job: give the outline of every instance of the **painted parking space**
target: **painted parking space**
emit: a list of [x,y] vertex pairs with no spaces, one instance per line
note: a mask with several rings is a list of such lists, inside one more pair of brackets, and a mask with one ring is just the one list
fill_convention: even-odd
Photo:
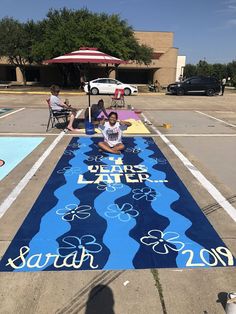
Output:
[[121,156],[99,153],[97,145],[100,138],[76,138],[72,139],[52,173],[52,174],[0,262],[0,271],[37,271],[50,270],[54,271],[65,270],[79,270],[101,269],[106,270],[127,269],[164,268],[200,268],[235,266],[235,259],[206,218],[189,192],[151,137],[130,137],[124,138],[125,150]]
[[1,137],[0,140],[0,148],[1,146],[0,155],[0,160],[3,162],[0,162],[1,167],[0,168],[0,180],[1,180],[9,174],[16,166],[36,148],[44,139],[44,137]]

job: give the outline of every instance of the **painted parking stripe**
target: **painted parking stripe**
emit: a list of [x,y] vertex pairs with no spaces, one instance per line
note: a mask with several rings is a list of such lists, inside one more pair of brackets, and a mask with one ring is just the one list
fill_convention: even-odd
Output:
[[[176,133],[169,133],[164,135],[167,137],[236,137],[236,134],[194,134]],[[15,132],[11,133],[0,133],[0,136],[44,136],[48,137],[47,136],[57,137],[59,135],[56,133],[22,133]],[[135,134],[135,136],[150,137],[150,136],[155,137],[160,137],[160,135],[155,133],[151,133],[149,134]],[[67,133],[64,135],[69,136],[76,136],[76,134],[74,133]],[[78,136],[82,137],[84,136],[88,136],[84,133],[78,133]],[[123,134],[124,137],[128,137],[131,135],[129,134]],[[97,137],[101,135],[99,134],[94,134],[93,137]]]
[[81,115],[84,109],[80,109],[82,110],[78,110],[76,114],[76,117],[74,118],[78,118],[80,115],[80,113]]
[[52,134],[52,133],[26,133],[13,132],[11,133],[0,133],[0,136],[7,136],[5,135],[10,136],[53,136],[55,137],[59,135],[56,133]]
[[[236,223],[236,210],[226,199],[220,192],[192,163],[177,149],[175,145],[174,145],[168,140],[166,136],[161,133],[155,126],[151,125],[151,127],[160,137],[175,154],[182,162],[186,167],[200,183],[209,193],[217,202],[229,215]],[[143,118],[146,119],[145,115],[142,113]]]
[[[166,137],[236,137],[236,134],[165,134]],[[159,136],[158,133],[157,136]]]
[[0,117],[0,119],[4,118],[8,116],[16,113],[21,111],[25,109],[26,108],[21,108],[19,109],[4,115]]
[[236,125],[234,124],[229,123],[223,120],[217,118],[213,116],[207,114],[200,111],[195,111],[195,112],[208,117],[212,119],[227,125],[232,127],[236,128]]

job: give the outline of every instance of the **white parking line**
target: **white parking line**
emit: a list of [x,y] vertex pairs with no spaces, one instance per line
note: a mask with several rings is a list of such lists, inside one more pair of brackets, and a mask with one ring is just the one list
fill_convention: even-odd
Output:
[[213,116],[207,114],[200,111],[194,111],[197,113],[201,114],[217,121],[232,127],[236,127],[236,125],[234,124],[229,123],[224,121],[224,120],[219,119]]
[[[196,134],[174,133],[168,133],[170,134],[165,134],[166,137],[236,137],[236,133],[232,133],[226,134],[225,133],[221,134]],[[12,133],[0,133],[0,136],[48,136],[52,136],[57,137],[59,133],[23,133],[16,132]],[[149,137],[151,136],[156,137],[160,137],[160,135],[155,133],[144,134],[140,133],[141,134],[135,134],[135,136],[145,137]],[[83,130],[84,133],[66,133],[66,136],[87,136]],[[123,137],[128,137],[132,136],[132,134],[123,134]],[[98,134],[94,134],[93,137],[98,137],[102,136],[99,132]]]
[[[234,134],[182,134],[168,133],[170,134],[165,134],[166,137],[236,137],[236,134],[232,133]],[[148,133],[150,134],[134,134],[136,135],[128,134],[123,134],[123,137],[137,136],[146,137],[160,137],[160,134],[152,133]]]
[[75,118],[78,118],[83,111],[85,109],[80,109],[82,110],[77,111]]
[[0,136],[58,136],[58,134],[57,133],[53,134],[47,133],[25,133],[13,132],[11,133],[0,133]]
[[[177,149],[175,145],[174,145],[168,140],[166,136],[161,133],[155,126],[151,125],[150,127],[155,131],[166,144],[182,162],[185,166],[193,175],[200,183],[209,193],[217,202],[229,215],[236,223],[236,210],[225,198],[220,192],[191,162]],[[145,115],[142,113],[143,118],[146,119]]]
[[25,109],[26,108],[21,108],[19,109],[4,115],[0,117],[0,119],[4,118],[8,116],[16,113]]
[[236,137],[236,134],[165,134],[166,137]]

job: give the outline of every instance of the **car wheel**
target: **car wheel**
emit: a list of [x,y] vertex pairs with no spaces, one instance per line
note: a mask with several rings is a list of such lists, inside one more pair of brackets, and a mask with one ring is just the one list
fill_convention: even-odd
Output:
[[206,95],[209,96],[213,96],[215,93],[214,89],[207,89],[206,91]]
[[177,90],[177,95],[180,96],[184,95],[184,90],[181,88]]
[[99,90],[97,88],[93,87],[91,90],[91,94],[94,95],[98,95],[99,94]]
[[124,91],[125,96],[129,96],[131,94],[131,90],[129,88],[125,88]]

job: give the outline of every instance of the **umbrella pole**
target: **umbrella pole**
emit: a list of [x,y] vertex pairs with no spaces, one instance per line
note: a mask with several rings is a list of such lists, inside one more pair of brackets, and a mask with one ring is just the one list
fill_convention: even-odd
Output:
[[89,123],[91,123],[91,107],[89,105]]
[[91,107],[90,92],[90,82],[88,82],[88,95],[89,109],[89,123],[91,123]]

